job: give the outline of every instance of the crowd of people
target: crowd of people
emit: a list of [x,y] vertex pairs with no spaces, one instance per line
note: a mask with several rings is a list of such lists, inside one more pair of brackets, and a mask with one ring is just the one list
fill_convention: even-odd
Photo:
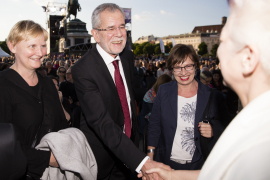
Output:
[[[261,17],[255,22],[268,28],[248,28],[252,12],[268,16],[269,2],[263,1],[259,2],[260,12],[250,0],[243,0],[243,3],[228,1],[232,10],[231,16],[243,23],[236,23],[230,17],[223,30],[218,54],[220,59],[204,59],[199,57],[191,46],[177,44],[171,50],[168,57],[146,56],[135,57],[133,53],[125,48],[127,36],[125,28],[125,14],[117,4],[109,3],[99,5],[92,14],[92,35],[98,43],[82,56],[75,57],[47,56],[46,42],[49,34],[38,24],[30,20],[24,20],[15,24],[8,35],[7,44],[13,56],[9,59],[2,59],[0,78],[0,140],[0,169],[1,179],[72,179],[125,180],[141,178],[145,180],[206,179],[269,179],[268,161],[269,141],[269,107],[267,100],[270,96],[268,52],[263,45],[269,43],[267,39],[259,43],[251,37],[262,34],[269,38],[269,25]],[[240,39],[233,39],[234,28],[241,29]],[[244,108],[240,113],[238,108],[239,101]]]

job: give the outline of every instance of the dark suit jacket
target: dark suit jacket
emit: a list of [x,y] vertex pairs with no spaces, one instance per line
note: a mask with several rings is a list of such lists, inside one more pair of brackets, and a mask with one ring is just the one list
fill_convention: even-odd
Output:
[[140,77],[143,81],[144,77],[144,72],[142,68],[139,68],[139,74],[136,67],[134,67],[134,76],[136,76]]
[[[9,123],[13,124],[15,130],[18,135],[23,151],[27,159],[27,174],[35,178],[40,178],[42,175],[45,169],[49,164],[50,156],[50,151],[45,151],[37,150],[31,147],[43,119],[45,119],[37,137],[36,145],[38,145],[42,137],[49,132],[56,132],[61,129],[68,127],[68,124],[61,106],[58,94],[54,84],[50,78],[41,76],[38,72],[39,84],[39,90],[37,95],[20,75],[14,69],[6,69],[0,73],[0,115],[1,113],[0,123]],[[43,114],[42,103],[44,106],[44,112]]]
[[108,175],[117,159],[121,160],[125,164],[133,171],[137,168],[146,155],[137,148],[139,137],[137,130],[137,124],[136,111],[133,90],[132,92],[133,64],[133,53],[125,49],[120,55],[128,88],[131,99],[132,119],[132,129],[131,140],[123,133],[124,121],[124,117],[120,100],[117,90],[111,75],[104,61],[94,46],[93,48],[86,53],[74,66],[72,70],[72,74],[77,94],[83,113],[81,121],[81,129],[86,136],[96,158],[98,166],[98,179]]
[[67,99],[71,98],[73,102],[74,105],[77,101],[78,103],[78,100],[74,85],[74,84],[71,83],[67,81],[65,81],[61,83],[59,87],[59,91],[61,91],[63,95],[63,97],[67,98]]
[[[155,99],[154,104],[149,122],[148,131],[148,146],[153,146],[157,148],[154,155],[154,160],[170,165],[172,161],[170,161],[170,157],[175,134],[177,126],[177,114],[178,94],[178,90],[177,81],[173,81],[171,82],[160,86],[158,93]],[[223,95],[220,92],[216,91],[212,99],[211,111],[210,116],[211,120],[211,124],[213,131],[213,136],[210,140],[208,147],[210,151],[225,128],[224,127],[221,122],[225,121],[229,118],[227,109]],[[210,95],[210,88],[204,85],[199,81],[198,82],[197,103],[196,108],[194,128],[194,139],[196,148],[193,156],[192,163],[196,163],[202,156],[200,145],[200,133],[198,130],[198,125],[203,119],[203,114],[209,99]],[[200,169],[201,163],[197,167],[196,164],[192,167],[195,169]]]

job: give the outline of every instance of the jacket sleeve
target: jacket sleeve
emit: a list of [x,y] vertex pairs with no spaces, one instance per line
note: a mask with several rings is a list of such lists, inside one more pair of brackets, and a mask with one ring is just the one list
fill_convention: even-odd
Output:
[[[93,79],[91,79],[91,74],[87,73],[83,68],[82,64],[78,64],[73,67],[72,72],[73,77],[76,91],[80,103],[86,120],[88,124],[95,132],[104,144],[111,150],[114,155],[118,158],[132,170],[134,171],[141,162],[145,157],[146,155],[136,147],[134,143],[125,135],[120,127],[116,124],[114,122],[106,108],[101,95],[99,89]],[[85,60],[81,59],[80,61]]]
[[148,126],[148,146],[150,146],[157,147],[159,140],[161,132],[161,96],[162,87],[160,87],[156,97],[155,98],[153,106],[151,113],[151,114]]

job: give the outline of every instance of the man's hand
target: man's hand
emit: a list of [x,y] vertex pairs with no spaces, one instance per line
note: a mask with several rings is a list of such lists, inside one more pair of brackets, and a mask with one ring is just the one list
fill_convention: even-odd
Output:
[[154,174],[152,173],[146,174],[146,170],[149,170],[149,168],[162,168],[166,170],[171,171],[172,169],[171,170],[170,166],[165,165],[165,164],[150,160],[147,160],[142,169],[142,173],[138,174],[138,178],[143,177],[143,179],[148,180],[148,179],[150,180],[154,179],[152,180],[158,180],[162,179],[157,175],[159,174],[154,173]]
[[200,122],[198,126],[199,128],[199,130],[202,136],[207,138],[211,138],[213,135],[213,131],[211,125],[207,123],[204,123]]

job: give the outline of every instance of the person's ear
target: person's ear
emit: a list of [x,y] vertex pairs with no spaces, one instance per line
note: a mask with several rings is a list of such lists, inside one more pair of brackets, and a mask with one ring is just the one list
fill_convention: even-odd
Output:
[[100,42],[100,38],[97,30],[96,29],[92,29],[91,32],[91,33],[93,36],[96,42],[99,43]]
[[10,51],[14,54],[16,53],[16,45],[14,46],[10,41],[8,42],[7,43],[8,47]]
[[244,76],[248,76],[252,74],[255,70],[257,66],[259,63],[259,56],[258,49],[252,46],[247,46],[240,51],[241,56],[241,60],[242,72]]

